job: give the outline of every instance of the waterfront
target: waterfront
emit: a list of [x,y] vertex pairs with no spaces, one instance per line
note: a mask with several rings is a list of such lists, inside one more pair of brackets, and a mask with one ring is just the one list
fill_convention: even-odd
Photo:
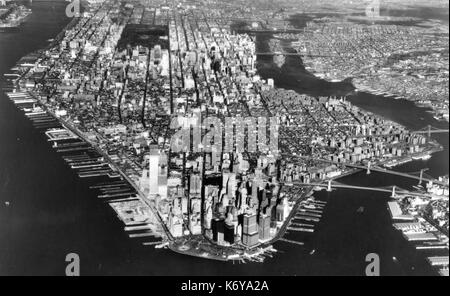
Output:
[[[378,252],[382,257],[382,274],[404,274],[408,268],[394,264],[389,260],[400,251],[401,242],[397,241],[384,245],[380,243],[389,241],[391,225],[384,195],[344,190],[331,193],[321,193],[317,195],[320,199],[329,200],[318,232],[314,234],[293,234],[289,236],[300,241],[306,236],[312,236],[311,243],[304,248],[281,242],[274,244],[281,252],[266,261],[263,265],[256,263],[241,265],[203,260],[170,252],[142,246],[138,240],[130,239],[123,231],[123,226],[109,207],[98,200],[93,192],[88,189],[89,182],[78,178],[64,163],[60,156],[51,149],[45,138],[35,130],[26,118],[15,106],[2,96],[0,103],[0,133],[2,144],[0,148],[0,176],[1,217],[0,239],[2,254],[0,268],[0,274],[64,274],[65,254],[72,252],[80,253],[82,274],[145,274],[156,275],[199,274],[262,275],[363,274],[365,265],[364,258],[368,252]],[[49,10],[51,4],[35,2],[32,7],[37,18],[33,18],[19,31],[6,35],[0,35],[2,73],[27,53],[46,45],[46,40],[55,36],[68,20],[57,17],[63,14],[63,4],[57,6],[55,13]],[[405,182],[395,178],[374,174],[367,178],[363,175],[346,177],[345,181],[358,183],[364,180],[374,185],[392,183],[401,184]],[[298,66],[287,58],[287,69],[281,69],[276,83],[284,82],[293,87],[298,84],[295,80],[295,74],[300,72]],[[431,166],[430,174],[442,170],[442,156],[437,155],[427,162],[418,162],[400,167],[410,172],[409,167]],[[394,116],[398,115],[386,109],[386,102],[373,103],[381,115]],[[312,79],[301,84],[303,89],[320,92],[321,84],[314,84]],[[367,209],[363,215],[359,215],[355,210],[362,205]],[[419,108],[414,110],[425,116],[426,112]],[[269,61],[266,65],[269,74],[272,66]],[[3,205],[6,200],[12,202],[8,208]],[[317,249],[313,256],[309,254],[310,249]],[[46,26],[53,28],[55,32],[46,30]],[[448,136],[446,150],[444,155],[448,153]],[[12,40],[22,43],[19,47]],[[406,105],[398,105],[402,110]],[[31,45],[25,43],[35,40]],[[400,121],[408,119],[394,118]],[[45,19],[45,24],[39,21]]]

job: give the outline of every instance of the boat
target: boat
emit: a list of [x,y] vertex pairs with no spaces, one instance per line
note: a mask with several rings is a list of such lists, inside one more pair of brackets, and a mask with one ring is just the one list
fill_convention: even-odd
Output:
[[364,207],[362,206],[357,209],[357,213],[363,213],[364,211]]

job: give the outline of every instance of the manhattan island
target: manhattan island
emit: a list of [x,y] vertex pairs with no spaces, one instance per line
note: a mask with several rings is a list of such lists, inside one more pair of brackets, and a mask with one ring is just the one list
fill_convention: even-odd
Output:
[[[233,20],[221,17],[222,12],[237,9],[231,4],[209,1],[176,3],[152,1],[151,6],[145,1],[97,1],[87,11],[73,20],[48,48],[23,59],[13,71],[10,97],[46,135],[70,166],[83,178],[108,178],[92,187],[101,191],[99,198],[107,201],[125,224],[125,231],[133,232],[130,237],[152,235],[161,237],[160,246],[166,245],[175,252],[220,260],[259,260],[272,251],[271,243],[283,238],[286,230],[312,232],[311,222],[320,217],[324,204],[309,197],[315,187],[324,185],[331,190],[332,179],[363,169],[389,172],[384,167],[427,156],[441,147],[421,132],[412,132],[397,124],[352,106],[345,98],[312,97],[274,88],[273,80],[262,80],[257,73],[255,41],[248,34],[235,34],[230,28]],[[223,126],[214,126],[212,139],[205,136],[212,127],[205,124],[205,118],[218,118]],[[433,195],[402,191],[392,188],[392,195],[406,194]],[[291,222],[295,216],[303,223]],[[200,134],[200,142],[194,140]],[[62,126],[55,129],[56,122]]]

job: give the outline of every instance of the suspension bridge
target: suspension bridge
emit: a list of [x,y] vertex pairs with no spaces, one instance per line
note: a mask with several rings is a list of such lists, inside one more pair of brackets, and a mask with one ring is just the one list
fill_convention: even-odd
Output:
[[437,184],[442,186],[449,187],[449,184],[430,177],[424,175],[424,169],[421,170],[419,176],[414,175],[410,173],[400,172],[383,168],[377,166],[373,166],[370,160],[367,165],[342,162],[333,161],[328,159],[321,159],[315,158],[308,156],[295,156],[303,160],[310,160],[323,162],[337,165],[338,166],[342,166],[364,170],[365,170],[368,175],[373,171],[383,173],[400,176],[403,177],[418,180],[418,186],[424,182],[430,182],[434,184]]
[[430,125],[427,126],[422,129],[417,131],[413,131],[412,133],[417,134],[427,134],[429,138],[430,136],[431,138],[431,134],[442,133],[449,133],[449,129],[437,128]]
[[332,55],[318,55],[304,54],[298,53],[280,52],[256,52],[255,55],[260,56],[275,56],[279,55],[286,56],[300,56],[321,57],[335,57]]
[[394,185],[394,186],[373,187],[365,186],[358,186],[345,184],[330,180],[325,183],[305,183],[301,182],[283,183],[288,186],[295,186],[306,187],[311,186],[318,187],[322,187],[327,189],[327,191],[331,192],[333,188],[340,189],[338,188],[345,189],[350,189],[372,191],[388,193],[391,193],[391,197],[395,198],[398,195],[406,195],[424,197],[432,197],[432,195],[430,194],[419,192],[412,192]]
[[[416,131],[411,131],[412,134],[424,134],[428,136],[429,138],[433,134],[449,133],[449,129],[437,128],[432,126],[428,126]],[[380,137],[392,135],[393,134],[360,134],[354,137],[358,138],[375,137]]]

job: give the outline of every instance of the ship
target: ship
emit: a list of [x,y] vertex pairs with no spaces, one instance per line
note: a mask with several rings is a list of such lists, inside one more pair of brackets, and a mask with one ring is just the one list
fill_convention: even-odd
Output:
[[27,18],[32,12],[32,10],[22,5],[10,4],[12,5],[7,6],[5,10],[1,15],[0,18],[0,28],[12,28],[19,27]]

